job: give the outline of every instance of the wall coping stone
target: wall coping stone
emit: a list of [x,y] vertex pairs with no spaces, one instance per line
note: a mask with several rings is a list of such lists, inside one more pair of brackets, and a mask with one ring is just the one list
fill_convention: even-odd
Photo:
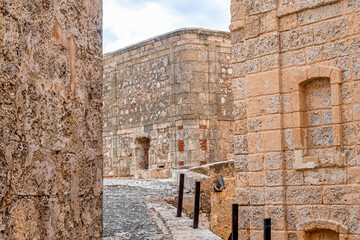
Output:
[[183,28],[162,34],[146,40],[140,42],[108,53],[104,54],[103,59],[105,59],[120,55],[129,51],[137,49],[150,44],[170,38],[176,36],[180,36],[186,34],[202,34],[212,36],[216,36],[223,37],[229,39],[231,38],[231,34],[230,32],[215,30],[200,28]]

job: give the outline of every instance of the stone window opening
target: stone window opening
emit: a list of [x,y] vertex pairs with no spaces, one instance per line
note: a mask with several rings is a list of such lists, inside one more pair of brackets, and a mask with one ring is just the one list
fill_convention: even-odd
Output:
[[318,156],[311,154],[312,149],[317,149],[333,147],[338,147],[340,151],[342,146],[341,117],[341,85],[342,75],[341,70],[328,67],[311,67],[297,75],[292,83],[292,97],[294,137],[295,148],[294,153],[294,169],[310,169],[318,166]]
[[149,165],[150,159],[149,155],[150,145],[150,138],[146,137],[138,137],[140,138],[136,138],[135,143],[135,162],[134,160],[135,166],[135,170],[142,170],[149,169]]

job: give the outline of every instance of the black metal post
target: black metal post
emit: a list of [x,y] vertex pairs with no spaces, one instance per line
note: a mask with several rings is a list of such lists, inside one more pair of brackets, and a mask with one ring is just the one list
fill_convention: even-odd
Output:
[[269,218],[265,218],[264,221],[264,240],[271,240],[271,219]]
[[184,188],[184,174],[180,174],[180,178],[179,191],[178,200],[177,209],[177,213],[176,217],[181,217],[182,215],[183,196]]
[[232,204],[232,240],[238,240],[238,204]]
[[194,209],[193,226],[194,229],[196,229],[198,228],[199,220],[200,201],[200,182],[196,182],[195,189],[195,194]]

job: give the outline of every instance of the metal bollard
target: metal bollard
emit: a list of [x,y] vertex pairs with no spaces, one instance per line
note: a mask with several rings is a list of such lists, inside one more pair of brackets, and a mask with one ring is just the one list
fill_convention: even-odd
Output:
[[196,182],[195,189],[195,194],[194,209],[193,226],[194,229],[196,229],[198,228],[199,220],[200,201],[200,182]]
[[271,240],[271,220],[270,218],[266,218],[265,220],[264,218],[264,240]]
[[238,210],[238,204],[232,204],[232,240],[238,240],[238,215],[239,211]]
[[181,217],[182,215],[183,196],[184,188],[184,174],[180,174],[180,178],[179,191],[178,200],[177,209],[177,213],[176,217]]

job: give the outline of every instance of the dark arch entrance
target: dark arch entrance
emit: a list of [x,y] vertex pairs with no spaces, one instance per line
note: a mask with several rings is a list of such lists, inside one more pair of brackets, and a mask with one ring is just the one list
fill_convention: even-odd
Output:
[[138,170],[149,169],[149,156],[150,142],[150,138],[144,137],[140,137],[135,140],[135,168],[136,172]]

